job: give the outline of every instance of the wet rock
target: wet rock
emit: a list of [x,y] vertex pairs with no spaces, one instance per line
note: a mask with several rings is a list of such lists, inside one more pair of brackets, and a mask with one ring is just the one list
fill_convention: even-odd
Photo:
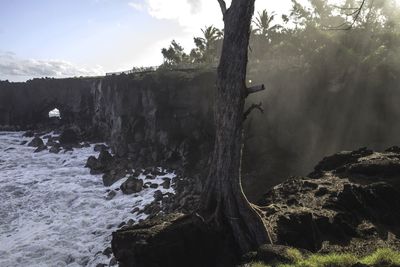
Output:
[[38,153],[43,151],[47,149],[47,145],[46,147],[43,143],[43,145],[38,146],[34,152],[34,153]]
[[106,197],[106,200],[110,200],[114,198],[116,195],[117,194],[116,191],[112,190],[110,191],[109,191]]
[[19,144],[21,145],[25,145],[29,142],[27,141],[23,141]]
[[74,149],[72,145],[66,145],[62,146],[64,147],[64,152],[73,151]]
[[108,150],[109,149],[106,145],[102,144],[96,144],[94,147],[94,151],[96,152],[100,152],[104,150]]
[[121,170],[115,171],[117,170],[114,170],[104,174],[102,177],[103,184],[106,186],[110,186],[116,182],[124,177],[125,177],[125,171]]
[[107,247],[102,253],[104,255],[108,257],[109,258],[110,258],[112,254],[112,250],[111,247]]
[[154,183],[151,183],[149,187],[153,189],[154,189],[158,188],[158,184]]
[[85,167],[86,167],[90,169],[90,173],[94,175],[94,174],[98,174],[102,173],[102,166],[100,162],[96,157],[92,156],[90,156],[87,160]]
[[99,162],[104,166],[105,169],[106,167],[106,166],[112,163],[113,159],[112,155],[106,150],[101,150],[101,151],[98,158]]
[[54,146],[50,148],[49,151],[51,153],[57,154],[58,153],[62,150],[61,149],[59,146]]
[[118,263],[115,257],[111,258],[111,259],[108,266],[110,267],[111,266],[116,266]]
[[165,189],[169,189],[170,188],[171,180],[170,178],[163,178],[164,182],[160,185]]
[[39,137],[34,137],[32,141],[28,143],[28,146],[33,147],[37,147],[44,146],[44,144],[43,140]]
[[57,141],[52,137],[51,137],[49,138],[48,139],[48,140],[46,144],[48,146],[54,146],[59,145]]
[[26,131],[23,135],[23,137],[28,137],[29,138],[34,137],[34,132],[30,130],[28,131]]
[[85,141],[82,145],[82,147],[88,148],[89,146],[90,148],[90,143],[86,142]]
[[131,194],[140,192],[143,188],[143,180],[130,177],[125,182],[121,184],[120,188],[123,193],[126,194]]
[[157,201],[161,201],[163,199],[163,195],[161,191],[162,190],[156,190],[153,195],[153,196],[156,202]]
[[140,211],[140,208],[138,207],[134,207],[136,208],[132,209],[131,213],[135,213]]

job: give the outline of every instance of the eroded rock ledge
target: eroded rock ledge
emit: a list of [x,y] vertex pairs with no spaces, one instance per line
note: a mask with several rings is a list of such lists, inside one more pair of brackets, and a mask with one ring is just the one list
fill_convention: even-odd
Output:
[[[263,212],[265,222],[276,246],[260,248],[250,259],[277,260],[287,246],[298,248],[305,253],[309,251],[322,253],[335,251],[350,252],[363,255],[370,253],[381,247],[391,247],[397,250],[400,249],[400,171],[400,148],[394,147],[382,152],[374,152],[365,148],[351,152],[342,152],[323,159],[308,177],[294,177],[273,188],[258,202]],[[222,241],[222,237],[206,227],[196,215],[172,215],[160,219],[147,222],[143,225],[133,226],[113,233],[112,249],[121,266],[231,266],[235,265],[220,265],[215,259],[239,259],[232,255],[232,247]],[[200,259],[199,265],[193,265]]]

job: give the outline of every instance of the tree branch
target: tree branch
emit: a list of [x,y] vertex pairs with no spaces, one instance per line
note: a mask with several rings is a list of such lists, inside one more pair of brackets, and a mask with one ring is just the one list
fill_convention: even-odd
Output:
[[366,0],[362,0],[362,1],[359,7],[355,8],[340,8],[343,10],[355,10],[351,13],[349,14],[345,14],[348,16],[352,16],[353,18],[351,24],[346,27],[343,27],[347,25],[347,22],[343,23],[342,24],[335,27],[328,27],[325,29],[332,30],[348,30],[352,29],[352,28],[357,21],[365,4],[366,4]]
[[265,88],[264,84],[260,84],[262,85],[258,85],[252,86],[247,88],[247,95],[250,94],[255,93],[260,91],[265,90]]
[[260,104],[255,104],[253,103],[246,111],[243,115],[243,120],[246,120],[247,118],[254,109],[258,109],[261,113],[264,113],[264,110],[262,106],[262,102],[258,103]]
[[225,16],[226,10],[227,12],[226,4],[224,0],[217,0],[220,6],[223,16]]

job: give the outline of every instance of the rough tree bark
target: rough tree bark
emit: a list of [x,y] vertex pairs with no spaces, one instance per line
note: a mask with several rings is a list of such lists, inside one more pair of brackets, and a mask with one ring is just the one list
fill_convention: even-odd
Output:
[[223,14],[224,24],[224,36],[222,52],[218,68],[215,112],[216,136],[212,162],[201,200],[200,210],[205,219],[216,226],[228,230],[233,236],[240,251],[244,253],[256,248],[260,245],[270,242],[266,228],[255,207],[247,199],[243,192],[241,184],[241,169],[243,126],[244,106],[248,91],[246,87],[246,74],[251,20],[254,12],[254,0],[232,0],[231,6],[227,8],[224,0],[218,0]]

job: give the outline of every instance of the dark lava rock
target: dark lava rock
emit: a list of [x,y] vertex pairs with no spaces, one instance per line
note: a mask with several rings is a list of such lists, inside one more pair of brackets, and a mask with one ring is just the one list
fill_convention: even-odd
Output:
[[28,137],[29,138],[34,137],[34,132],[30,130],[28,131],[26,131],[23,135],[23,137]]
[[43,140],[39,137],[34,137],[32,141],[28,143],[28,146],[32,147],[36,147],[43,146],[44,144]]
[[[378,153],[365,149],[361,149],[353,152],[344,152],[325,158],[317,166],[312,174],[313,178],[303,177],[294,177],[272,188],[258,203],[262,207],[274,244],[287,245],[312,251],[329,252],[340,247],[348,251],[357,251],[361,247],[368,249],[369,253],[374,251],[379,244],[396,246],[400,249],[400,185],[400,154],[394,150]],[[395,238],[391,240],[387,239],[388,233],[393,233]]]
[[116,195],[117,194],[116,191],[112,190],[110,191],[109,191],[106,197],[106,200],[110,200],[114,198]]
[[158,188],[158,184],[154,183],[151,183],[149,187],[153,189],[154,189]]
[[94,156],[90,156],[87,160],[85,167],[90,168],[90,173],[94,175],[94,174],[98,174],[102,173],[102,165],[99,160],[95,157]]
[[106,145],[102,144],[96,144],[94,147],[94,151],[96,152],[100,152],[104,150],[108,150],[108,147]]
[[52,153],[56,154],[60,152],[61,150],[59,146],[54,146],[50,148],[49,151],[51,153]]
[[161,191],[159,190],[157,190],[155,191],[153,196],[154,196],[155,201],[161,201],[163,199],[163,195]]
[[48,140],[46,144],[48,146],[52,146],[59,145],[57,141],[52,137],[51,137],[49,138],[48,139]]
[[345,151],[326,157],[320,162],[317,165],[314,169],[314,172],[309,175],[311,177],[317,177],[323,173],[325,171],[332,171],[344,166],[346,164],[357,162],[359,158],[371,155],[374,152],[365,148],[362,148],[356,151]]
[[103,166],[107,165],[111,163],[112,163],[113,159],[112,155],[106,150],[101,150],[100,154],[99,155],[98,159]]
[[38,146],[34,152],[35,153],[41,152],[47,149],[47,145],[46,147],[43,143],[43,145]]
[[104,174],[102,178],[104,186],[110,186],[125,176],[125,171],[123,170],[111,170],[111,171]]
[[104,255],[108,257],[109,258],[110,258],[112,254],[112,250],[111,247],[107,247],[102,253]]
[[116,266],[118,263],[115,257],[111,258],[111,259],[108,266]]
[[[210,227],[203,223],[202,219],[194,215],[171,214],[167,216],[155,218],[117,231],[112,233],[112,249],[115,256],[121,266],[130,267],[185,266],[197,267],[212,266],[233,266],[237,259],[237,255],[230,250],[229,245],[232,241],[221,234],[213,231]],[[225,258],[220,256],[225,254]]]
[[60,144],[65,145],[74,145],[79,143],[79,135],[76,129],[72,128],[68,128],[64,130],[63,131],[60,136],[59,139]]
[[166,178],[162,179],[165,181],[160,185],[165,189],[169,189],[170,188],[171,180],[170,178]]
[[131,194],[140,192],[143,188],[143,180],[130,177],[125,182],[121,184],[120,188],[123,193],[126,194]]

